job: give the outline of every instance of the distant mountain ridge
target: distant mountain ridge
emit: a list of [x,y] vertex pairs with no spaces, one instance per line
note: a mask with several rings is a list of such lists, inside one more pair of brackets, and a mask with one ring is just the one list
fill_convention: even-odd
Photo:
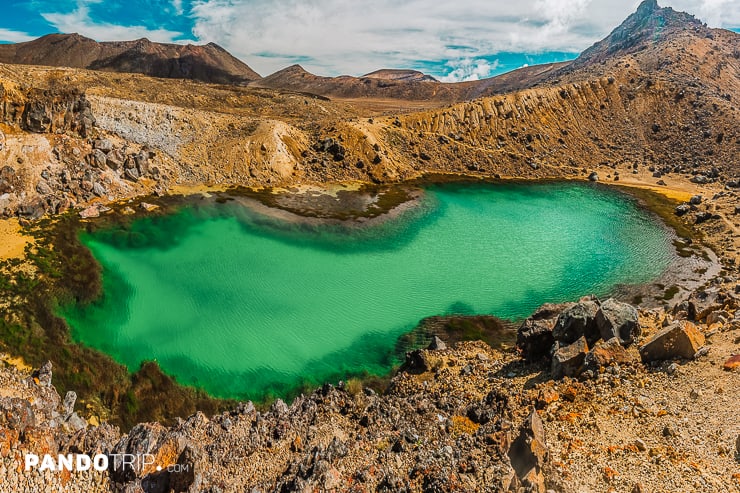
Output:
[[[117,42],[98,42],[77,34],[51,34],[29,42],[0,46],[0,63],[60,66],[117,72],[140,73],[161,78],[182,78],[214,83],[247,85],[281,91],[307,93],[329,98],[422,101],[450,103],[526,89],[540,85],[559,84],[562,79],[604,72],[603,64],[628,55],[632,56],[652,49],[661,50],[682,36],[711,37],[722,30],[712,30],[690,14],[659,6],[656,0],[644,0],[632,14],[606,37],[592,45],[573,61],[523,67],[495,77],[474,81],[443,83],[431,76],[415,70],[393,69],[380,69],[358,77],[346,75],[329,77],[312,74],[299,65],[292,65],[263,78],[248,66],[214,43],[200,46],[154,43],[146,39]],[[728,32],[718,35],[732,40],[736,33]],[[666,56],[673,58],[675,54],[668,52]]]
[[543,81],[558,69],[565,66],[570,62],[561,62],[521,68],[495,77],[474,81],[451,83],[443,83],[433,77],[414,70],[383,69],[375,71],[360,77],[349,76],[329,77],[319,76],[306,71],[301,65],[293,65],[249,84],[250,86],[315,94],[326,97],[351,99],[362,98],[399,99],[414,101],[431,101],[450,102],[466,100],[498,93],[526,88]]
[[77,34],[50,34],[29,42],[4,45],[0,45],[0,63],[59,66],[118,72],[139,73],[155,77],[189,79],[212,83],[239,84],[262,78],[247,65],[213,42],[203,45],[185,45],[156,43],[144,38],[132,41],[108,42],[99,42]]

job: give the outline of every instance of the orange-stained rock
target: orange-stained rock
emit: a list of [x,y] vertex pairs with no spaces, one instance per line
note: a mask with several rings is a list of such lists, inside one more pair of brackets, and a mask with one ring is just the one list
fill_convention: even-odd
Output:
[[32,426],[27,427],[23,433],[23,445],[31,452],[41,456],[46,454],[55,455],[59,453],[59,446],[54,436],[54,434],[51,429]]
[[632,362],[636,358],[636,354],[628,351],[621,345],[620,341],[617,337],[613,337],[607,341],[598,341],[585,357],[585,365],[588,369],[597,370],[601,367],[606,367],[614,363],[621,364]]
[[696,353],[705,343],[705,336],[698,330],[694,324],[688,321],[683,320],[673,323],[656,334],[644,345],[640,348],[640,352],[643,362],[647,362],[659,360],[666,360],[676,358],[692,358]]
[[8,457],[12,448],[14,447],[18,440],[19,436],[18,431],[0,426],[0,457]]
[[723,368],[728,371],[736,370],[736,369],[740,368],[740,354],[731,357],[724,363]]
[[558,401],[560,397],[558,393],[552,389],[547,388],[540,390],[537,396],[537,409],[543,409],[553,402]]

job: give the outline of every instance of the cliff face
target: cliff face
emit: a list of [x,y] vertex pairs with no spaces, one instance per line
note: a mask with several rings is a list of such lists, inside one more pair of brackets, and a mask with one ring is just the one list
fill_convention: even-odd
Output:
[[24,64],[80,68],[118,72],[139,73],[155,77],[189,79],[215,83],[236,84],[259,79],[261,77],[245,64],[214,43],[202,46],[155,43],[145,39],[120,42],[100,42],[75,34],[51,34],[29,42],[5,45],[0,45],[0,63]]
[[96,121],[90,109],[90,103],[86,100],[85,95],[73,90],[51,91],[46,91],[35,89],[29,89],[22,93],[6,89],[0,84],[0,123],[11,126],[16,126],[22,131],[34,133],[60,133],[70,132],[85,137],[90,136]]

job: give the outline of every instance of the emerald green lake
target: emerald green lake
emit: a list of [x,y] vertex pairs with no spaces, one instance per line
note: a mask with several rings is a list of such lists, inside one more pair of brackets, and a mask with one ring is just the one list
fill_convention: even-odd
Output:
[[399,358],[394,350],[398,337],[414,328],[423,317],[445,314],[490,314],[509,319],[524,318],[542,303],[575,299],[586,294],[608,295],[619,285],[645,283],[657,278],[671,263],[675,254],[668,231],[651,215],[639,208],[630,197],[590,184],[549,183],[545,184],[459,184],[427,187],[419,205],[382,223],[362,227],[281,222],[234,201],[222,203],[210,200],[188,206],[171,215],[139,219],[125,229],[111,229],[81,236],[103,268],[103,297],[91,304],[61,308],[75,340],[105,352],[135,371],[143,360],[155,360],[181,383],[199,386],[215,396],[248,399],[285,395],[301,385],[333,382],[354,375],[387,373]]

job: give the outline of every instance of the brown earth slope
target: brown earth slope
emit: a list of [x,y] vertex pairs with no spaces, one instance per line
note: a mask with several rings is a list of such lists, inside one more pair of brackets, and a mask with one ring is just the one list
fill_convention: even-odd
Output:
[[51,34],[29,42],[14,44],[0,45],[0,63],[26,64],[90,69],[117,72],[140,73],[155,77],[192,79],[207,82],[230,84],[242,83],[260,78],[259,74],[213,42],[203,46],[154,43],[145,38],[133,41],[111,42],[98,42],[77,34]]

